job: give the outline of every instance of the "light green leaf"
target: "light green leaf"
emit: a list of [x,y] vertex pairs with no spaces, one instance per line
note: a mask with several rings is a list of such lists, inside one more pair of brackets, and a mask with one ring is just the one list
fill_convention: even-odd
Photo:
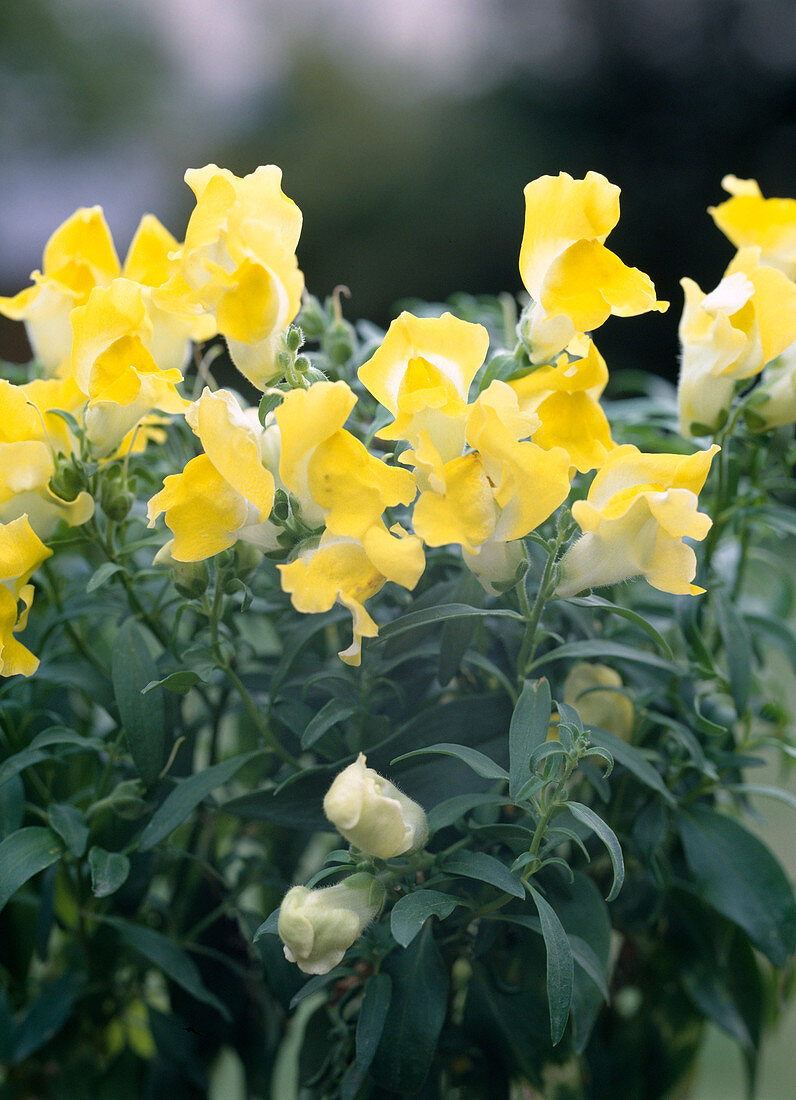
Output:
[[598,609],[604,609],[627,620],[646,632],[669,660],[673,660],[674,656],[669,645],[663,636],[640,614],[630,609],[614,603],[602,597],[593,594],[587,597],[577,597],[567,598],[564,602],[579,606]]
[[523,621],[523,616],[516,612],[506,609],[482,609],[463,604],[450,603],[408,613],[380,628],[378,640],[373,644],[379,644],[409,631],[429,626],[437,623],[459,618],[474,618],[490,616],[505,617]]
[[451,743],[441,743],[409,752],[395,758],[391,763],[394,765],[400,761],[424,754],[437,754],[450,756],[459,759],[479,775],[488,779],[501,779],[508,780],[509,776],[506,770],[478,750]]
[[613,870],[613,880],[612,887],[606,898],[607,902],[615,899],[622,887],[624,879],[624,862],[621,848],[615,834],[605,822],[590,808],[577,802],[569,802],[565,805],[571,814],[588,825],[605,845],[610,858]]
[[686,669],[652,652],[606,639],[595,639],[571,642],[558,646],[534,661],[529,669],[534,670],[554,661],[572,659],[601,659],[612,658],[650,666],[677,675],[685,675]]
[[114,574],[125,571],[123,567],[117,563],[110,562],[106,562],[96,570],[86,585],[86,593],[89,594],[97,590],[109,580]]
[[464,904],[463,899],[432,889],[420,889],[399,899],[390,914],[390,923],[393,936],[402,947],[407,947],[421,930],[426,920],[432,915],[444,919],[451,914],[456,906]]

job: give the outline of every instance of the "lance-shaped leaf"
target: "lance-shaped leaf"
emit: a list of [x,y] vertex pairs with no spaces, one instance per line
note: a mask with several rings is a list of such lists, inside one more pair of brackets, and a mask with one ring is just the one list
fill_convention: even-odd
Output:
[[511,799],[516,799],[519,791],[523,785],[531,776],[531,757],[534,750],[545,741],[548,733],[552,706],[549,682],[543,678],[534,683],[526,680],[512,715],[509,733],[509,751],[510,773],[509,790]]
[[624,880],[624,862],[621,848],[615,834],[605,822],[590,808],[577,802],[567,802],[567,809],[577,818],[589,826],[605,845],[610,858],[613,870],[613,884],[605,900],[610,901],[615,899],[622,887]]
[[128,619],[121,627],[114,642],[111,671],[114,693],[132,757],[141,778],[148,786],[155,782],[163,765],[166,720],[164,700],[160,692],[142,693],[151,682],[158,679],[158,671],[142,634],[134,619]]
[[13,833],[0,843],[0,911],[17,890],[34,875],[58,860],[65,850],[61,839],[49,828],[37,826],[28,826]]
[[564,928],[554,910],[541,894],[533,885],[529,884],[529,891],[538,912],[547,955],[547,988],[552,1042],[554,1046],[561,1040],[568,1020],[572,999],[574,976],[574,965],[571,947]]

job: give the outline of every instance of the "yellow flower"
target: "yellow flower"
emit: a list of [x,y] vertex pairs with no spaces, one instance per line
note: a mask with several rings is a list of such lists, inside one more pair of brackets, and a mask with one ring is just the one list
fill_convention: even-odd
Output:
[[364,853],[387,859],[422,848],[428,837],[428,827],[425,813],[422,808],[374,770],[367,767],[365,755],[360,753],[357,760],[337,775],[324,798],[324,811],[327,817],[346,840]]
[[761,262],[779,269],[792,278],[796,278],[796,200],[788,198],[764,199],[756,180],[742,180],[728,174],[722,181],[722,186],[733,196],[716,207],[707,208],[717,226],[738,249],[750,246],[761,248]]
[[389,533],[380,521],[374,524],[358,539],[324,532],[317,545],[304,547],[294,561],[280,566],[282,589],[290,594],[293,607],[301,613],[328,612],[337,601],[349,610],[353,621],[353,639],[351,645],[338,654],[345,663],[356,666],[360,665],[362,637],[376,637],[379,628],[363,606],[366,600],[379,592],[388,579],[408,589],[413,589],[423,572],[425,564],[421,541],[395,525]]
[[681,280],[685,295],[685,303],[679,331],[683,351],[678,391],[682,434],[691,435],[694,423],[703,427],[699,434],[716,429],[731,403],[736,381],[754,376],[796,340],[796,285],[779,270],[759,263],[759,248],[743,248],[734,258],[717,288],[706,296],[690,278]]
[[622,679],[614,669],[596,662],[579,662],[570,669],[563,687],[563,701],[576,708],[584,725],[599,727],[625,740],[629,740],[634,726],[634,710],[632,702],[618,690],[623,687]]
[[33,285],[11,298],[0,298],[0,311],[13,319],[24,320],[35,357],[41,361],[48,376],[67,370],[72,345],[71,310],[86,303],[93,289],[98,286],[106,286],[120,275],[148,287],[147,298],[153,332],[149,347],[161,368],[180,367],[186,358],[189,338],[207,340],[214,332],[213,322],[204,317],[174,315],[173,309],[181,305],[156,291],[175,271],[176,263],[168,258],[179,244],[153,215],[145,215],[138,227],[122,269],[101,206],[79,209],[54,232],[45,246],[42,270],[32,272]]
[[654,286],[648,276],[637,269],[627,267],[603,242],[619,220],[619,188],[597,172],[590,172],[579,181],[565,173],[537,178],[525,187],[525,226],[520,255],[520,276],[534,303],[523,324],[523,335],[530,347],[533,362],[544,362],[564,349],[575,334],[597,329],[610,315],[631,316],[652,310],[663,311],[669,304],[655,300]]
[[404,311],[390,326],[379,349],[358,371],[363,386],[394,416],[394,421],[376,433],[379,438],[391,440],[407,439],[415,446],[424,431],[445,462],[461,453],[464,440],[464,426],[470,385],[487,352],[489,339],[485,328],[456,318],[447,312],[438,318],[418,318]]
[[279,912],[278,931],[284,945],[285,957],[305,973],[318,975],[328,973],[341,961],[346,951],[359,937],[367,926],[380,912],[386,897],[386,889],[373,875],[360,872],[331,887],[309,889],[303,886],[294,886],[284,897]]
[[360,538],[378,520],[387,507],[410,504],[418,489],[410,471],[388,465],[370,454],[362,443],[341,427],[357,400],[345,382],[316,382],[308,389],[290,391],[274,414],[280,431],[281,443],[280,476],[284,485],[300,502],[303,520],[311,527],[325,525],[330,533]]
[[152,353],[154,328],[147,309],[146,292],[142,285],[119,277],[106,287],[94,287],[85,305],[74,308],[71,315],[74,336],[71,363],[72,372],[77,384],[89,400],[84,417],[87,435],[99,455],[103,455],[115,449],[130,430],[154,409],[169,413],[183,413],[188,405],[175,387],[183,378],[177,367],[161,370]]
[[[33,586],[27,583],[31,575],[52,552],[41,541],[30,526],[27,516],[23,515],[9,523],[0,523],[0,675],[7,676],[18,674],[29,676],[35,671],[39,663],[38,659],[14,637],[14,633],[24,629],[33,596]],[[19,611],[20,601],[24,607]]]
[[586,500],[576,501],[571,511],[584,533],[563,558],[558,595],[567,598],[585,589],[616,583],[642,574],[654,588],[675,594],[697,593],[703,590],[691,583],[696,572],[696,557],[692,548],[681,541],[685,537],[701,541],[713,524],[709,517],[697,510],[699,493],[707,477],[713,456],[719,449],[716,445],[689,456],[670,454],[643,454],[630,444],[613,449],[595,477]]
[[413,527],[430,547],[458,542],[469,555],[478,554],[480,546],[488,542],[509,542],[523,537],[542,523],[567,497],[570,485],[568,452],[558,446],[546,451],[527,439],[539,426],[538,416],[520,411],[516,393],[504,382],[494,381],[469,408],[466,424],[466,441],[474,450],[445,462],[424,434],[415,452],[409,452],[401,459],[415,462],[423,490],[414,508]]
[[267,433],[260,426],[256,409],[244,411],[230,392],[222,390],[215,393],[206,388],[198,401],[189,406],[186,418],[203,445],[205,453],[189,461],[182,472],[165,478],[163,489],[150,500],[148,505],[149,527],[161,513],[175,538],[163,550],[177,561],[187,562],[203,560],[233,546],[240,538],[264,549],[275,549],[277,530],[269,520],[274,497],[275,479],[263,460],[268,448]]
[[194,303],[215,318],[218,329],[226,338],[234,364],[254,385],[262,388],[281,373],[276,363],[279,335],[299,311],[304,282],[295,255],[302,224],[300,208],[281,191],[281,170],[273,165],[261,166],[242,179],[213,164],[187,171],[185,177],[197,200],[186,230],[185,242],[179,254],[180,270],[171,287],[172,302]]
[[533,442],[545,449],[560,445],[569,453],[572,465],[582,472],[599,467],[613,446],[609,423],[598,401],[608,381],[608,372],[603,358],[592,341],[582,338],[570,345],[569,350],[576,358],[563,354],[555,365],[542,366],[507,384],[517,395],[520,409],[536,413],[540,421],[540,427],[532,435]]

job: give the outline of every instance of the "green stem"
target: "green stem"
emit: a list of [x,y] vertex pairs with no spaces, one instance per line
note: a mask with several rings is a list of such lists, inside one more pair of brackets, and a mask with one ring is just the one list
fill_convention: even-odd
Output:
[[526,620],[525,632],[519,654],[517,668],[519,682],[523,680],[535,654],[538,643],[538,627],[547,601],[552,593],[552,577],[555,560],[560,544],[560,533],[554,543],[548,545],[548,555],[533,606],[531,607],[523,577],[518,586],[518,593],[520,608]]
[[301,767],[298,760],[286,749],[281,744],[262,715],[245,685],[237,674],[228,663],[224,662],[220,666],[222,671],[235,689],[240,697],[247,714],[260,735],[271,750],[283,761],[297,770]]

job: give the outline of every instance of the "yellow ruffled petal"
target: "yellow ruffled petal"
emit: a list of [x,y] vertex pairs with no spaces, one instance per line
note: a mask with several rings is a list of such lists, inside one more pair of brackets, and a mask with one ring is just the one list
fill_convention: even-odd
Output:
[[[755,290],[749,304],[747,324],[739,324],[741,314],[737,313],[732,318],[734,327],[742,327],[759,342],[759,352],[741,374],[733,369],[733,377],[748,377],[756,373],[780,354],[796,340],[796,284],[781,271],[761,264],[759,250],[749,248],[740,250],[727,269],[727,276],[732,277],[741,274],[747,278]],[[750,333],[752,321],[756,326],[756,332]]]
[[249,511],[246,501],[218,472],[206,455],[200,455],[189,462],[181,473],[169,476],[165,479],[163,489],[150,500],[148,506],[149,526],[153,526],[158,516],[164,513],[166,524],[174,535],[171,551],[172,557],[179,561],[198,561],[212,556],[234,545],[238,538],[238,532],[246,523]]
[[259,439],[263,432],[257,432],[231,393],[223,390],[214,393],[205,388],[199,400],[192,405],[186,415],[189,423],[201,441],[204,451],[218,473],[241,495],[257,509],[262,520],[267,520],[273,505],[275,484],[273,475],[263,464]]
[[722,181],[722,186],[733,196],[719,205],[707,208],[716,225],[738,249],[751,246],[760,248],[764,263],[777,267],[792,277],[796,274],[796,200],[787,198],[764,199],[755,180],[741,180],[728,174]]
[[176,261],[169,255],[179,249],[179,243],[154,215],[148,214],[141,219],[127,253],[121,275],[125,278],[137,283],[152,287],[158,287],[167,281],[175,271]]
[[497,510],[490,485],[478,453],[472,452],[464,456],[453,459],[444,464],[444,492],[422,492],[413,508],[413,528],[428,546],[439,546],[455,543],[462,545],[468,552],[474,553],[478,546],[493,535],[495,529]]
[[24,515],[10,522],[0,524],[0,581],[17,597],[32,574],[44,560],[51,556],[52,551],[46,547],[32,529],[27,516]]
[[558,445],[566,450],[573,466],[581,472],[601,467],[613,445],[609,423],[599,403],[584,392],[576,393],[557,392],[545,399],[539,406],[538,411],[541,425],[533,437],[533,442],[547,451]]
[[363,444],[347,431],[339,430],[317,447],[309,459],[307,467],[307,488],[312,499],[326,514],[326,526],[331,532],[359,537],[373,524],[377,522],[386,508],[400,504],[409,505],[416,495],[417,487],[414,477],[408,470],[390,466],[371,455]]
[[53,233],[45,246],[43,260],[43,273],[56,279],[82,294],[88,293],[82,270],[86,268],[91,272],[92,285],[108,282],[120,274],[120,265],[110,232],[101,207],[95,206],[90,208],[80,208]]
[[359,377],[363,384],[394,417],[394,422],[378,432],[380,438],[390,439],[407,438],[414,444],[422,430],[427,430],[442,453],[448,451],[436,433],[450,430],[443,422],[447,417],[457,422],[465,413],[470,385],[486,354],[488,347],[488,333],[482,326],[463,321],[446,312],[440,318],[419,318],[405,312],[392,322],[379,349],[359,370]]
[[5,586],[0,583],[0,675],[6,677],[18,674],[29,676],[35,672],[39,664],[39,660],[13,636],[18,624],[17,619],[18,613],[17,600]]
[[312,499],[308,478],[309,462],[316,448],[337,432],[342,426],[356,403],[356,397],[344,382],[317,382],[307,390],[291,390],[274,413],[281,437],[280,477],[285,486],[303,502]]

